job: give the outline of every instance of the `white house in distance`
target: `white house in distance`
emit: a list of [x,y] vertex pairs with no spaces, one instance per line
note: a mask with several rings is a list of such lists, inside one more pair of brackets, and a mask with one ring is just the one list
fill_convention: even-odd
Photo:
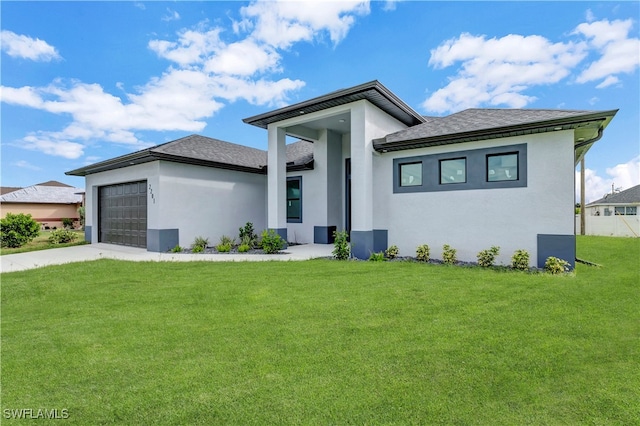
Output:
[[[397,244],[401,255],[414,255],[417,245],[428,244],[437,259],[444,243],[456,248],[460,260],[475,260],[477,252],[494,245],[502,247],[498,261],[508,263],[515,249],[528,250],[533,265],[542,266],[549,255],[575,262],[574,202],[574,167],[596,141],[618,110],[598,111],[502,109],[469,109],[444,117],[423,117],[376,80],[248,118],[244,122],[267,130],[268,152],[196,135],[74,170],[66,174],[86,177],[86,236],[89,241],[141,246],[151,251],[167,251],[176,245],[189,246],[198,235],[216,241],[221,235],[237,235],[238,228],[250,220],[256,229],[274,229],[289,242],[331,244],[334,230],[348,231],[354,256],[363,258]],[[287,145],[286,136],[300,140]]]
[[588,235],[619,236],[640,237],[640,215],[637,214],[640,207],[640,184],[622,191],[609,194],[600,199],[590,203],[585,206],[585,232]]

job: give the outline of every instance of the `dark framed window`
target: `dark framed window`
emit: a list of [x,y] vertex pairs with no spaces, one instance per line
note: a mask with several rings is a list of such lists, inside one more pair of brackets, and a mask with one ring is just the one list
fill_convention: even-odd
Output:
[[422,186],[422,162],[414,162],[412,163],[404,163],[399,165],[400,182],[400,186],[406,187],[411,186]]
[[302,223],[302,176],[292,177],[287,178],[287,222],[294,223]]
[[637,215],[637,207],[633,206],[623,206],[621,207],[615,207],[614,209],[615,215]]
[[454,159],[443,159],[439,161],[440,179],[440,184],[445,184],[466,183],[466,158],[456,158]]
[[487,155],[487,182],[516,181],[519,179],[519,157],[517,152],[511,152],[511,153]]

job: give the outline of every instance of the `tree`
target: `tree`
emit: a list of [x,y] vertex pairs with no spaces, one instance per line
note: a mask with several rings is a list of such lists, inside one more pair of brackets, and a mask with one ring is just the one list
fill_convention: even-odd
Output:
[[0,225],[1,247],[13,248],[17,248],[31,241],[39,235],[40,227],[39,223],[33,219],[31,215],[21,213],[17,214],[7,213],[6,217],[0,220]]

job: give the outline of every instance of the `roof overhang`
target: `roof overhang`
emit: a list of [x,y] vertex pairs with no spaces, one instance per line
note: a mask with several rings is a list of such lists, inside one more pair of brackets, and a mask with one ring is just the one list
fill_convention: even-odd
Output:
[[458,133],[454,133],[424,138],[387,142],[385,138],[374,140],[374,149],[379,152],[387,152],[468,142],[541,133],[569,130],[574,130],[574,142],[576,153],[576,165],[588,150],[602,135],[604,129],[614,117],[618,110],[607,111],[600,111],[577,116],[499,127],[490,128]]
[[279,122],[306,114],[316,112],[362,100],[367,100],[391,116],[395,118],[407,126],[412,126],[423,123],[425,119],[379,82],[376,80],[350,88],[339,90],[325,95],[259,115],[243,119],[245,123],[266,129],[269,124]]

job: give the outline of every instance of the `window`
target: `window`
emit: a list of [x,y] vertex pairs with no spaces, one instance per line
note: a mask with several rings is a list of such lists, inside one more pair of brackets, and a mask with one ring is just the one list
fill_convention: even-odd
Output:
[[466,181],[466,158],[460,158],[454,159],[440,160],[440,184],[465,183]]
[[298,223],[302,223],[302,177],[297,177],[287,178],[287,222]]
[[487,155],[487,182],[510,181],[518,180],[518,153],[507,153],[509,154]]
[[637,215],[637,207],[633,206],[629,206],[625,207],[621,207],[615,207],[615,215]]
[[400,164],[400,178],[401,176],[400,186],[406,187],[409,186],[422,186],[422,162],[417,162],[413,163]]

